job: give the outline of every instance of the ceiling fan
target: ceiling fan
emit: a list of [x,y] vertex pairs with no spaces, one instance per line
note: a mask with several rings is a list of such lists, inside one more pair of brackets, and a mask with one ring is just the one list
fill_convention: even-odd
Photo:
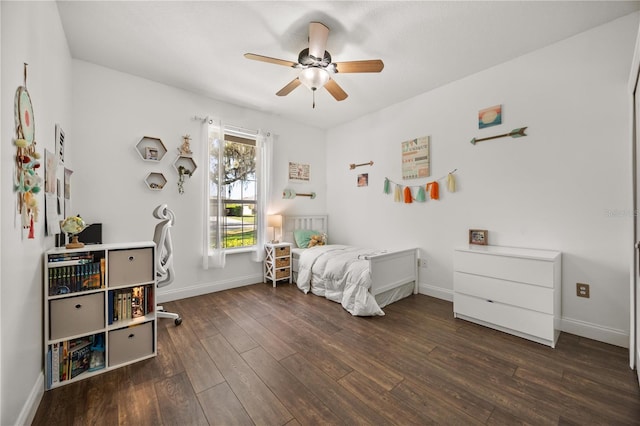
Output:
[[336,82],[331,75],[338,73],[362,73],[381,72],[384,66],[383,61],[378,59],[343,62],[333,62],[330,53],[325,49],[329,33],[329,28],[320,22],[310,22],[309,27],[309,47],[304,49],[299,53],[298,62],[294,62],[255,54],[247,53],[243,56],[249,59],[281,65],[301,70],[298,76],[275,94],[279,96],[286,96],[301,84],[312,90],[314,97],[313,106],[315,109],[315,90],[324,87],[338,102],[346,99],[348,95]]

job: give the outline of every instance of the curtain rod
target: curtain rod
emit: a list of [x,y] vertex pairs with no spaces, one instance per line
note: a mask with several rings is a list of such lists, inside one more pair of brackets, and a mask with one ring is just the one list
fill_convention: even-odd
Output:
[[[224,127],[230,130],[235,133],[237,133],[240,135],[250,136],[254,137],[258,134],[258,130],[252,129],[248,129],[241,126],[236,125],[229,123],[224,123]],[[196,120],[206,122],[208,121],[209,124],[213,124],[214,120],[210,116],[202,117],[194,114],[193,119]]]

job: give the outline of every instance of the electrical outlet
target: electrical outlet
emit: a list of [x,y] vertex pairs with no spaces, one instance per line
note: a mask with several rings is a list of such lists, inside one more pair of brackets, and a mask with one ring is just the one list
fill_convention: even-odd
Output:
[[578,297],[590,298],[590,288],[589,284],[581,283],[576,283],[576,293]]

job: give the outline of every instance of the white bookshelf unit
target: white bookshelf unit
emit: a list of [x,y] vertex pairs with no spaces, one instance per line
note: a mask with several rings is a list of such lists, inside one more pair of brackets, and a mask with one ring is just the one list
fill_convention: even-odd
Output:
[[51,389],[71,383],[145,359],[156,356],[157,323],[155,302],[156,298],[155,244],[151,242],[91,245],[76,249],[57,248],[47,251],[44,256],[44,334],[45,390]]

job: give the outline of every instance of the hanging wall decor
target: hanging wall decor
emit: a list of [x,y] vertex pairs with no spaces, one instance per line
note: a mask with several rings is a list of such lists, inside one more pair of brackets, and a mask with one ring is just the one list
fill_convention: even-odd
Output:
[[40,154],[36,152],[35,130],[33,108],[30,96],[27,90],[27,64],[23,63],[24,85],[19,87],[16,92],[14,102],[16,137],[14,142],[16,146],[16,170],[13,188],[18,195],[17,208],[21,218],[21,224],[24,229],[29,229],[28,238],[34,239],[34,222],[38,222],[38,205],[36,196],[40,191],[42,180],[37,174],[37,170],[40,166]]
[[369,162],[357,164],[354,163],[350,164],[350,170],[352,170],[356,168],[356,167],[367,166],[365,165],[373,166],[374,162],[373,161],[369,161]]
[[502,124],[502,105],[496,105],[491,107],[480,110],[478,114],[478,121],[479,129]]
[[287,189],[283,190],[283,199],[292,199],[297,197],[298,196],[309,197],[310,199],[314,199],[316,198],[316,194],[315,192],[305,193],[296,193],[296,191],[290,189]]
[[511,132],[494,136],[482,138],[471,138],[473,139],[469,142],[474,145],[478,142],[490,140],[499,138],[508,137],[517,138],[527,136],[524,131],[528,128],[526,127],[522,127],[524,128],[520,128],[512,130]]
[[289,182],[296,183],[310,183],[310,165],[301,163],[289,162],[288,165],[288,178]]
[[447,189],[451,193],[456,192],[456,186],[454,174],[458,169],[454,169],[446,175],[423,185],[417,185],[405,186],[390,180],[389,178],[385,178],[383,190],[383,194],[392,194],[392,185],[395,185],[393,192],[395,202],[403,202],[407,204],[415,202],[426,202],[428,193],[431,200],[439,200],[441,195],[439,190],[440,186],[439,181],[445,181]]
[[430,160],[429,151],[430,137],[427,136],[402,142],[402,180],[422,178],[430,176]]

